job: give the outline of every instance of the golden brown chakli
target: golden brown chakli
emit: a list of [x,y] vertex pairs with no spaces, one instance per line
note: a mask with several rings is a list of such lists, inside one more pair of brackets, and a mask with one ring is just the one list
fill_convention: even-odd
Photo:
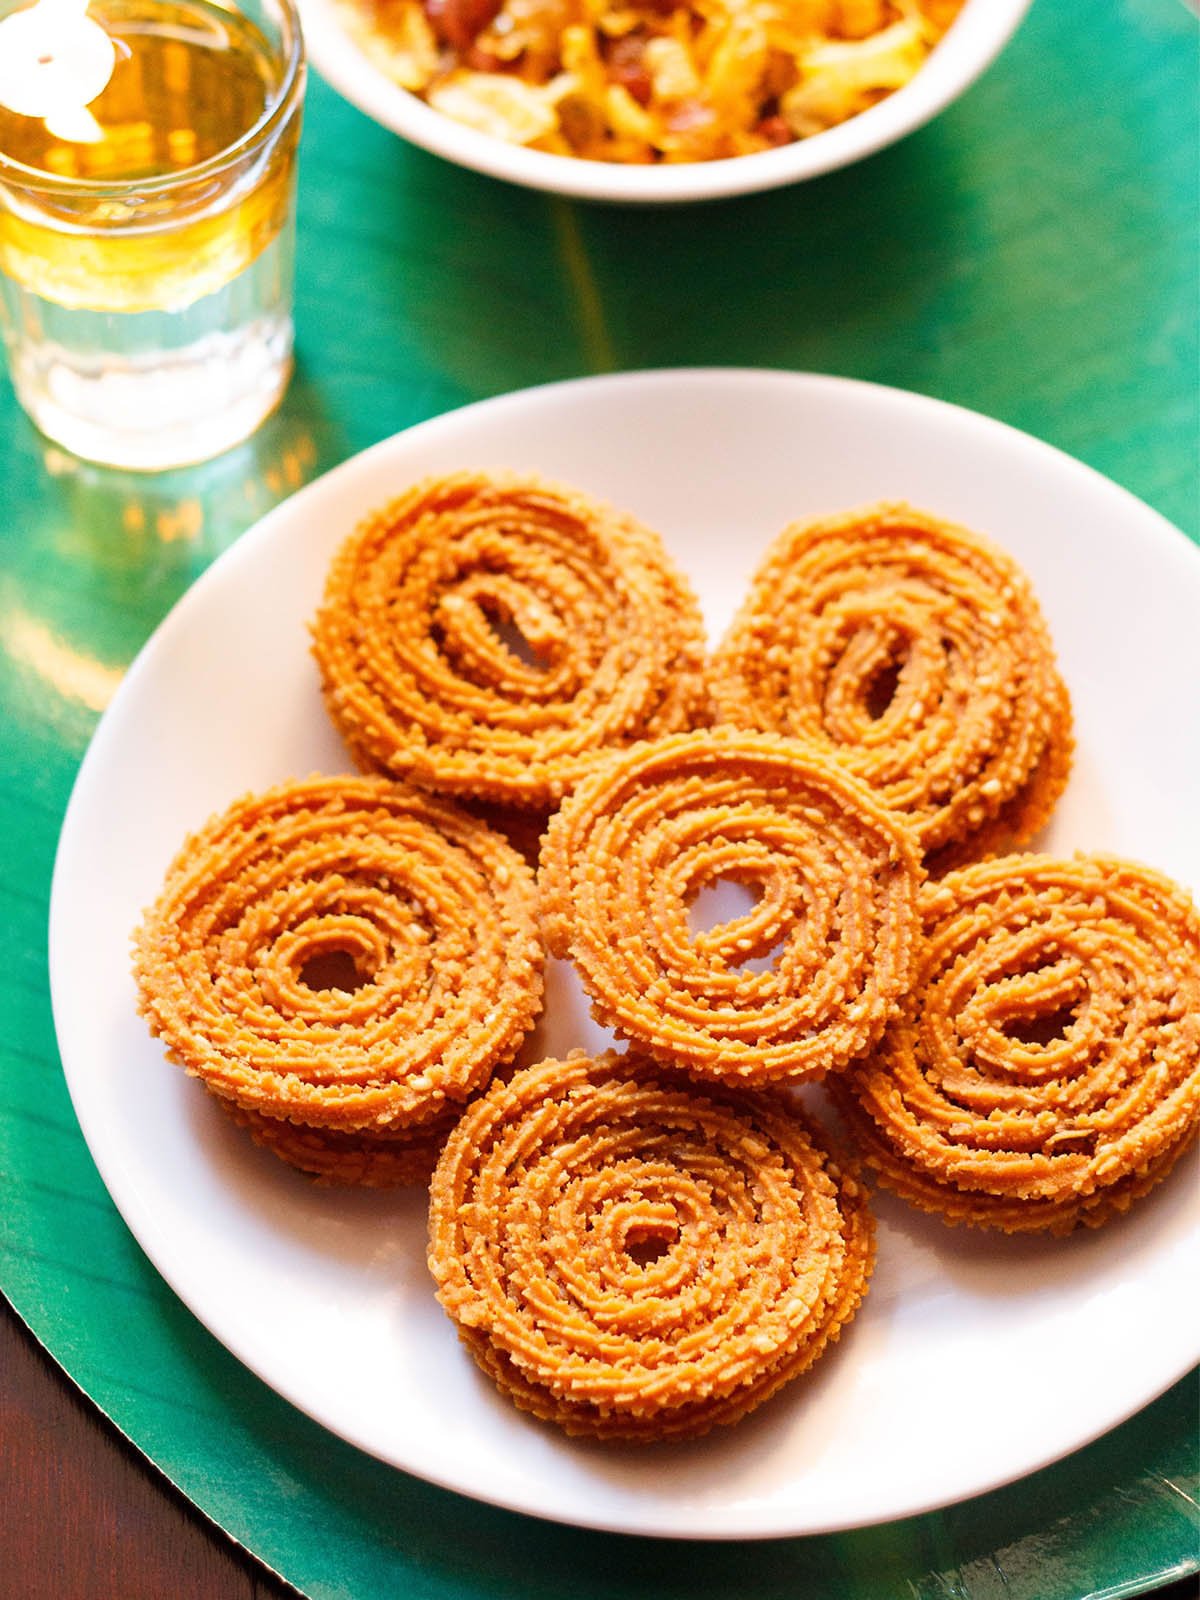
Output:
[[703,626],[695,598],[655,534],[627,515],[567,488],[508,474],[465,473],[422,483],[367,519],[336,554],[314,630],[314,647],[328,709],[361,768],[410,777],[428,787],[511,805],[547,809],[572,787],[600,750],[695,724],[705,711]]
[[389,1162],[399,1172],[400,1149],[352,1149],[346,1137],[356,1132],[381,1142],[446,1131],[446,1117],[514,1053],[541,1009],[542,949],[535,930],[533,874],[507,842],[456,807],[405,786],[366,777],[312,777],[243,798],[185,842],[134,938],[140,1009],[175,1061],[238,1109],[261,1142],[311,1171],[372,1174],[354,1181],[380,1182]]
[[[705,1077],[751,1084],[810,1078],[841,1066],[875,1039],[909,987],[916,957],[918,889],[923,877],[919,846],[905,823],[839,764],[793,740],[725,728],[649,741],[607,759],[550,821],[538,870],[543,932],[551,953],[573,959],[598,1019],[652,1055]],[[738,881],[760,895],[751,911],[706,932],[692,932],[688,912],[701,891],[721,880]]]
[[873,1261],[874,1229],[862,1189],[812,1125],[781,1095],[703,1089],[646,1060],[611,1054],[546,1061],[493,1084],[467,1111],[446,1144],[432,1181],[429,1260],[440,1299],[478,1363],[517,1405],[576,1434],[637,1441],[686,1437],[738,1419],[812,1364],[858,1308]]
[[1200,1127],[1200,915],[1181,889],[1146,867],[1095,855],[1063,860],[1026,854],[989,861],[953,873],[923,893],[925,941],[914,993],[875,1051],[828,1084],[866,1159],[896,1193],[947,1220],[1014,1231],[1068,1231],[1080,1222],[1096,1226],[1127,1207],[1168,1172]]
[[246,1111],[230,1100],[220,1101],[236,1123],[248,1131],[255,1143],[322,1185],[389,1189],[427,1184],[447,1136],[462,1113],[463,1105],[453,1102],[427,1122],[375,1133],[317,1127]]
[[902,505],[885,505],[786,528],[773,545],[738,616],[712,661],[712,691],[719,718],[734,725],[793,734],[834,755],[910,821],[937,869],[1027,842],[1046,822],[1068,777],[1073,746],[1069,697],[1057,670],[1048,632],[1028,578],[1009,555],[974,533]]

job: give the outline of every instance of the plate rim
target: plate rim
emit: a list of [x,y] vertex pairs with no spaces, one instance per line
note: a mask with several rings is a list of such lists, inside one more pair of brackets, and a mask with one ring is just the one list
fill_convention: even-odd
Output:
[[[1107,493],[1116,492],[1166,550],[1200,563],[1200,547],[1179,528],[1127,489],[1065,451],[999,420],[936,397],[860,379],[774,367],[658,367],[572,378],[527,387],[458,406],[393,433],[335,465],[250,524],[179,597],[142,645],[95,729],[73,783],[56,846],[50,893],[48,943],[51,1007],[64,1078],[80,1130],[113,1205],[160,1277],[193,1315],[231,1355],[281,1397],[335,1435],[371,1455],[373,1451],[266,1373],[197,1310],[178,1282],[171,1263],[165,1268],[143,1238],[138,1205],[127,1196],[124,1205],[115,1190],[107,1155],[95,1150],[61,1046],[60,1009],[63,1005],[60,956],[65,897],[63,865],[94,766],[101,760],[115,721],[110,712],[151,667],[177,617],[204,603],[204,595],[249,551],[272,538],[275,525],[295,517],[297,503],[366,471],[366,465],[410,440],[448,428],[465,412],[479,414],[550,392],[639,384],[713,383],[730,387],[745,383],[866,391],[895,403],[955,414],[957,422],[989,432],[1000,430],[1048,456]],[[649,1528],[602,1515],[585,1517],[539,1508],[504,1494],[463,1487],[449,1477],[375,1456],[385,1465],[477,1501],[562,1525],[644,1537],[718,1542],[824,1535],[920,1516],[986,1494],[1050,1466],[1094,1441],[1149,1405],[1191,1369],[1191,1361],[1116,1414],[1017,1471],[1006,1472],[953,1497],[940,1496],[887,1514],[825,1519],[798,1532],[777,1526],[697,1528],[683,1521]]]

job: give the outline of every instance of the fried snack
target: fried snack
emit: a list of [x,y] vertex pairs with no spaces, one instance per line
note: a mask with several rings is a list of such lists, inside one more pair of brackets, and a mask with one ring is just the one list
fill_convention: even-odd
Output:
[[505,838],[535,872],[538,864],[541,839],[549,820],[549,812],[540,809],[536,810],[500,806],[486,802],[465,800],[460,803],[465,811]]
[[[609,758],[552,817],[543,844],[538,877],[543,935],[552,954],[573,959],[599,1021],[650,1054],[706,1078],[749,1084],[812,1078],[839,1067],[873,1043],[908,989],[916,958],[920,850],[910,829],[842,766],[792,740],[725,728],[647,742]],[[703,889],[730,879],[760,893],[753,910],[707,931],[692,933],[688,910]],[[766,971],[747,966],[779,952]]]
[[540,1063],[492,1085],[467,1111],[447,1142],[431,1183],[429,1262],[439,1297],[474,1358],[518,1406],[575,1434],[636,1441],[689,1437],[737,1420],[810,1365],[855,1313],[874,1262],[874,1228],[862,1189],[812,1125],[781,1095],[704,1090],[645,1060],[608,1053],[593,1061],[582,1054]]
[[356,43],[384,73],[449,117],[496,139],[562,155],[633,164],[693,162],[753,154],[811,136],[862,112],[912,80],[956,15],[962,0],[755,0],[686,0],[678,5],[646,0],[567,6],[560,0],[337,0],[338,15]]
[[927,887],[922,898],[926,939],[913,994],[874,1052],[828,1084],[848,1129],[885,1184],[906,1199],[953,1222],[1017,1231],[1067,1232],[1080,1223],[1096,1226],[1115,1216],[1166,1175],[1200,1126],[1200,915],[1182,890],[1148,868],[1098,855],[1062,860],[1028,854],[976,864]]
[[365,521],[336,555],[313,632],[327,707],[360,767],[410,778],[428,787],[511,806],[549,810],[606,747],[624,747],[638,738],[692,726],[706,712],[703,625],[695,598],[654,534],[632,519],[578,493],[531,477],[465,473],[423,483]]
[[458,1103],[450,1103],[431,1120],[411,1127],[392,1129],[382,1134],[314,1127],[246,1111],[228,1099],[219,1101],[235,1121],[249,1132],[254,1142],[294,1168],[311,1176],[318,1185],[367,1187],[384,1189],[427,1184],[447,1137],[463,1110]]
[[737,726],[788,733],[815,743],[867,782],[915,827],[933,871],[1027,842],[1044,825],[1067,781],[1073,748],[1069,697],[1056,668],[1051,642],[1028,579],[1008,555],[975,534],[902,505],[886,505],[785,529],[774,544],[712,665],[712,692],[719,719]]
[[[534,920],[532,872],[508,843],[451,804],[375,777],[311,777],[243,798],[185,842],[133,940],[139,1008],[173,1060],[246,1112],[344,1133],[359,1129],[380,1136],[435,1120],[451,1102],[461,1102],[513,1055],[540,1011],[542,955]],[[330,983],[316,975],[333,959],[351,975]]]

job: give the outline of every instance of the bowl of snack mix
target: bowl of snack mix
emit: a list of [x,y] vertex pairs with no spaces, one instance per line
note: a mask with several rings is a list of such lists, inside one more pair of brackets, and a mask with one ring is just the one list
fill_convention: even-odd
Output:
[[879,150],[926,122],[964,91],[999,53],[1028,8],[1029,0],[302,0],[309,53],[321,74],[359,109],[408,140],[455,163],[532,188],[600,200],[653,203],[718,198],[778,187],[833,170]]

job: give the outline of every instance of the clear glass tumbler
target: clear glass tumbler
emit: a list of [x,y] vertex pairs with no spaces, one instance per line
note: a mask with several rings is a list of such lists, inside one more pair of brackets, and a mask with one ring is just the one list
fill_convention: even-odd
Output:
[[[112,40],[112,71],[104,91],[81,106],[70,103],[70,46],[63,42],[66,104],[60,75],[34,114],[9,108],[0,77],[0,319],[15,391],[43,433],[80,457],[147,471],[205,460],[247,437],[281,399],[291,371],[295,176],[305,76],[301,32],[292,0],[92,0],[85,20]],[[55,72],[54,46],[36,56],[36,65]],[[29,7],[0,0],[0,31],[5,18]],[[9,102],[29,103],[10,72]]]

